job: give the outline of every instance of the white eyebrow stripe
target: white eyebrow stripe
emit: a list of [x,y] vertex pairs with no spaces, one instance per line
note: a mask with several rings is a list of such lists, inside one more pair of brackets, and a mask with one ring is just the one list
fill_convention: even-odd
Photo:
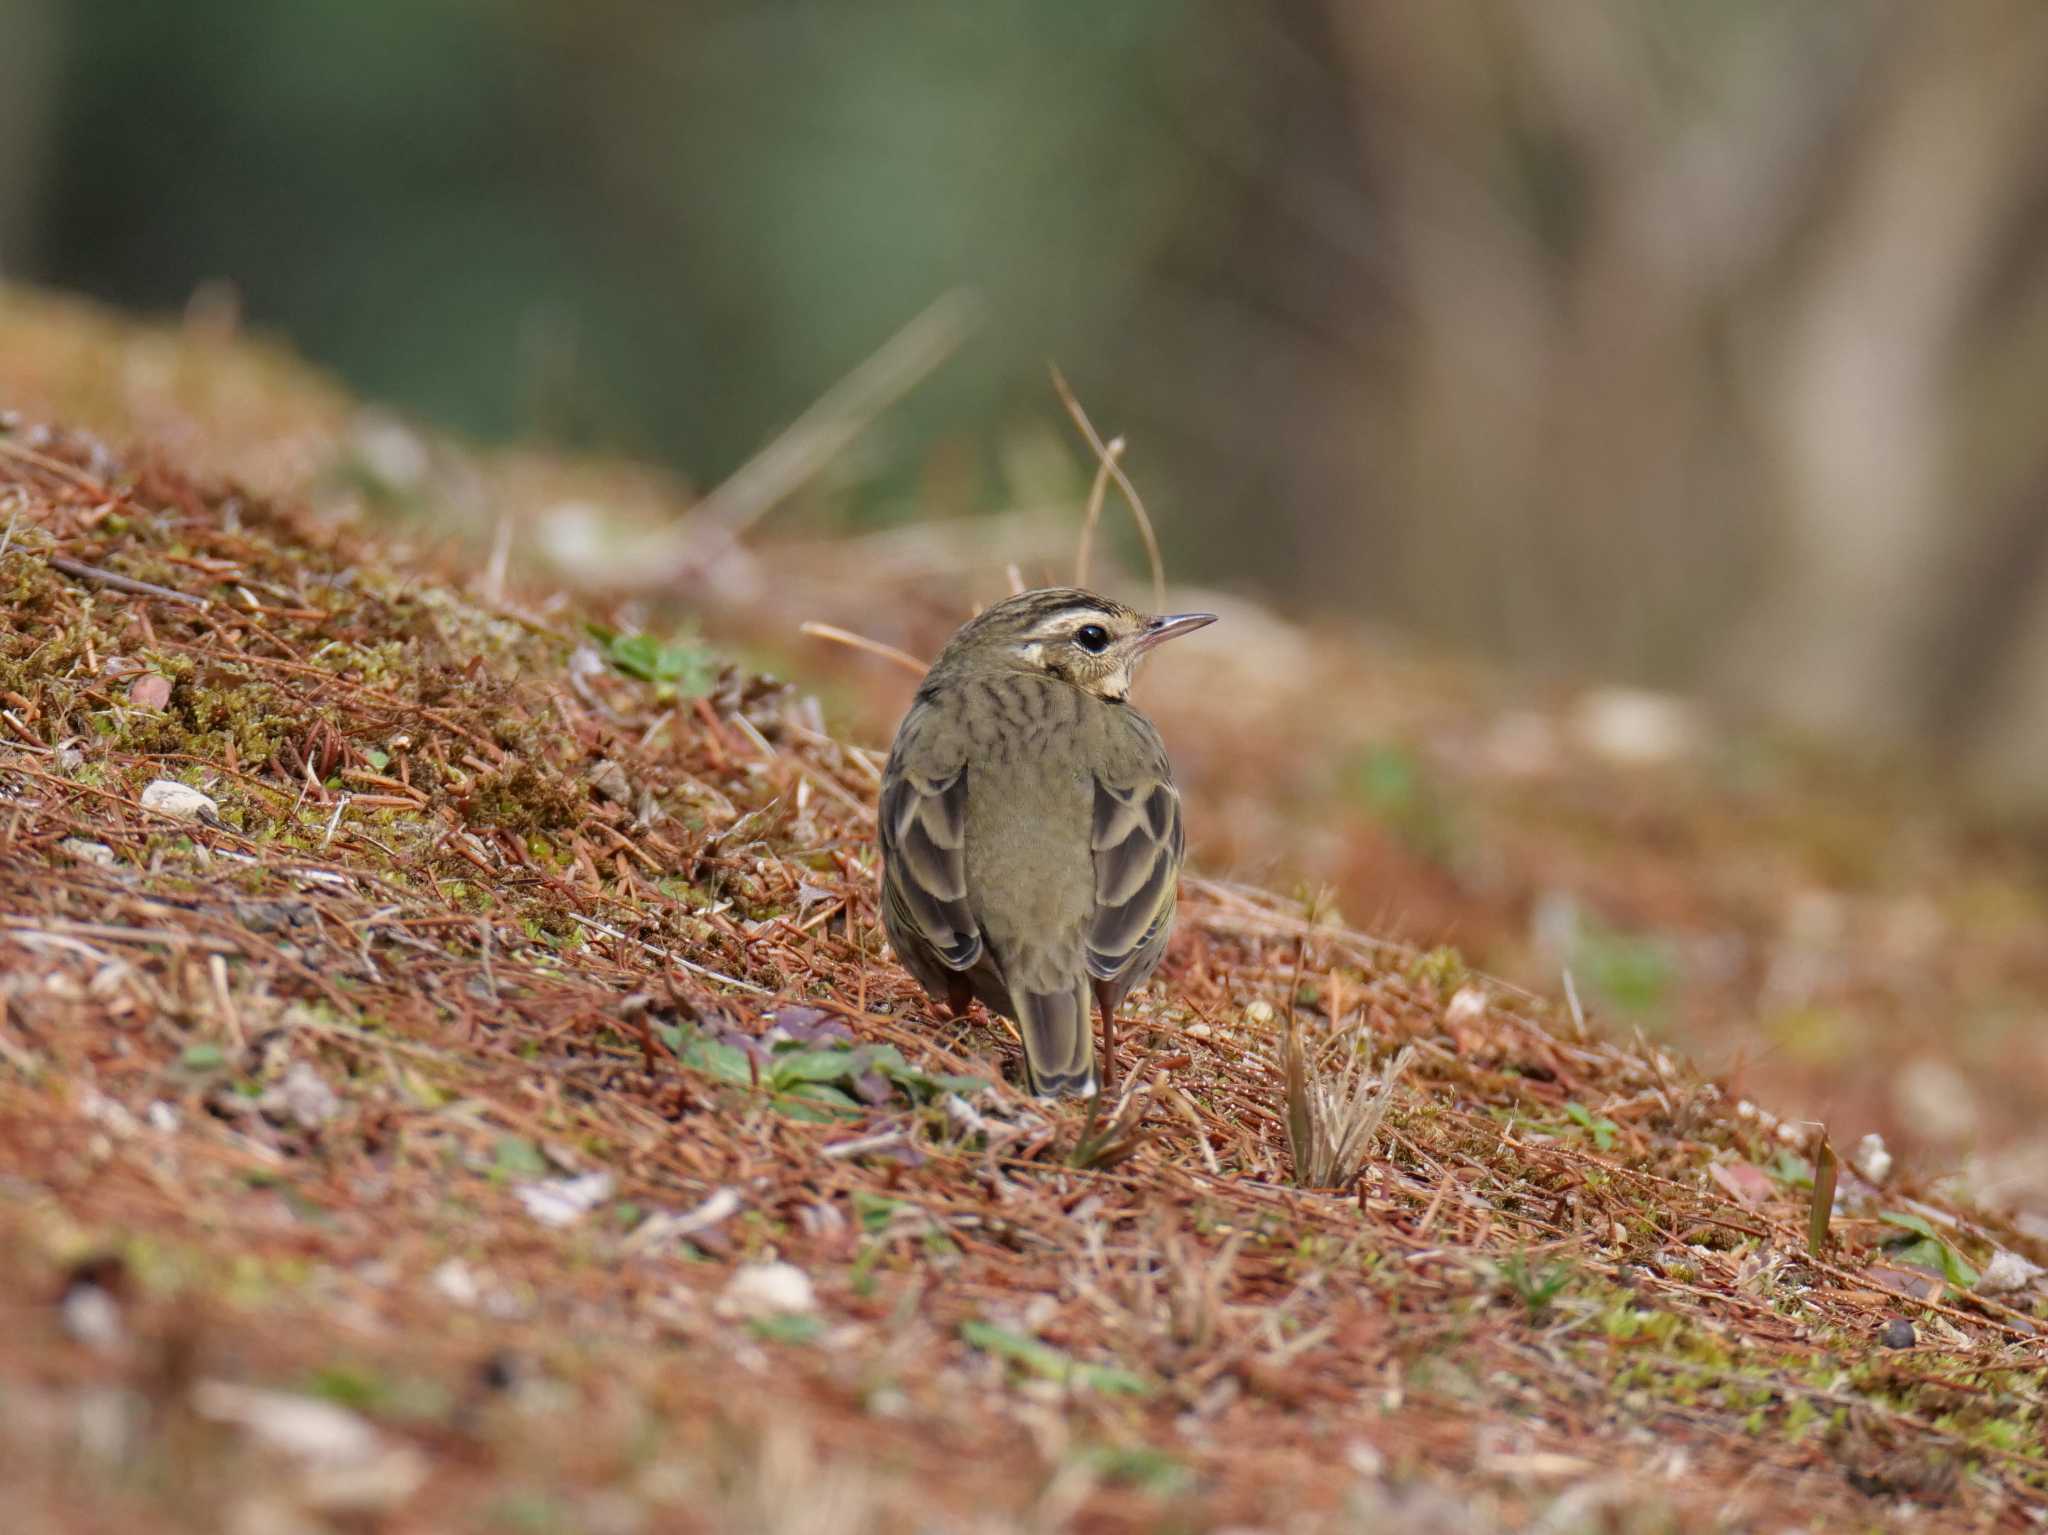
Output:
[[1080,618],[1107,624],[1112,616],[1098,607],[1083,603],[1077,603],[1042,618],[1029,632],[1031,639],[1064,637],[1071,632]]

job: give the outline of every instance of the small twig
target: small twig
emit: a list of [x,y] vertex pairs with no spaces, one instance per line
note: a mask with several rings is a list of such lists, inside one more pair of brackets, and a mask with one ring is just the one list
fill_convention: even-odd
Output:
[[577,913],[565,913],[573,922],[611,938],[634,946],[692,974],[761,996],[776,995],[770,989],[730,976],[688,960],[673,952],[631,937],[615,928]]
[[813,621],[805,621],[798,627],[801,633],[879,656],[921,677],[927,672],[929,666],[907,652],[882,642],[870,639],[832,625]]
[[1094,451],[1101,467],[1117,485],[1130,507],[1146,548],[1152,574],[1155,612],[1165,609],[1165,579],[1162,556],[1152,524],[1134,485],[1118,461],[1119,456],[1101,438],[1058,367],[1050,366],[1051,380],[1067,411]]
[[238,1056],[246,1049],[247,1041],[232,996],[225,958],[219,951],[208,956],[208,972],[225,1028]]
[[93,495],[105,497],[109,494],[107,487],[87,473],[59,460],[19,444],[0,440],[0,456],[10,457],[57,475]]
[[211,606],[208,600],[159,585],[134,579],[109,570],[60,557],[52,556],[47,559],[50,567],[75,578],[93,582],[133,595],[152,597],[205,610]]

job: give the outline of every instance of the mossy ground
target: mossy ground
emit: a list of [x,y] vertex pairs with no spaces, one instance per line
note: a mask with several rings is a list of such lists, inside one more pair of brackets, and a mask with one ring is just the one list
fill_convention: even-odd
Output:
[[[941,1025],[879,945],[870,843],[875,757],[838,739],[803,696],[704,654],[667,683],[566,612],[476,598],[433,558],[79,435],[18,424],[0,438],[0,591],[10,595],[0,669],[0,1469],[25,1529],[739,1529],[1498,1529],[1866,1528],[1899,1518],[2021,1530],[2048,1504],[2041,1289],[1977,1296],[1954,1266],[2042,1252],[2012,1225],[1901,1173],[1878,1190],[1847,1171],[1825,1254],[1806,1241],[1817,1137],[1755,1110],[1655,1043],[1620,1043],[1441,950],[1407,950],[1247,886],[1192,879],[1168,962],[1123,1029],[1143,1133],[1090,1169],[1071,1166],[1083,1112],[1020,1097],[1012,1044],[984,1021]],[[1341,1192],[1291,1186],[1273,1043],[1290,1010],[1314,1033],[1354,1028],[1417,1049],[1379,1158]],[[345,1453],[271,1445],[233,1406],[248,1386],[344,1408],[370,1434]],[[212,796],[217,825],[146,811],[144,786],[169,777]],[[801,1271],[810,1296],[765,1309],[746,1288],[769,1261]]]

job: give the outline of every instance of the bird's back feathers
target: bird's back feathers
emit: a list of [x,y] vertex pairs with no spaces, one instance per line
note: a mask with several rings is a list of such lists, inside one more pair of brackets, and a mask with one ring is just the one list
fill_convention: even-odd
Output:
[[1128,990],[1148,978],[1164,948],[1183,848],[1179,801],[1162,744],[1148,720],[1126,706],[1105,702],[1053,677],[1015,673],[949,676],[934,672],[900,729],[885,773],[880,808],[884,922],[900,958],[933,996],[945,996],[963,975],[983,1004],[1018,1021],[1033,1087],[1041,1093],[1088,1092],[1094,1088],[1089,981],[1112,1012]]

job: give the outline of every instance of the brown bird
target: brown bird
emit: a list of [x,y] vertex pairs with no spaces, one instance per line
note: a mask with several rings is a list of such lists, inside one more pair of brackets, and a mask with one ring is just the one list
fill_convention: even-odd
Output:
[[1046,1096],[1097,1092],[1089,1012],[1091,993],[1104,1025],[1103,1083],[1114,1088],[1114,1017],[1125,995],[1155,970],[1169,934],[1184,847],[1180,803],[1159,733],[1127,702],[1133,671],[1152,647],[1215,621],[1203,612],[1153,618],[1078,588],[1030,590],[994,605],[957,631],[929,672],[901,725],[883,776],[879,805],[883,922],[900,960],[931,996],[959,1015],[973,998],[1018,1023],[1032,1090]]

